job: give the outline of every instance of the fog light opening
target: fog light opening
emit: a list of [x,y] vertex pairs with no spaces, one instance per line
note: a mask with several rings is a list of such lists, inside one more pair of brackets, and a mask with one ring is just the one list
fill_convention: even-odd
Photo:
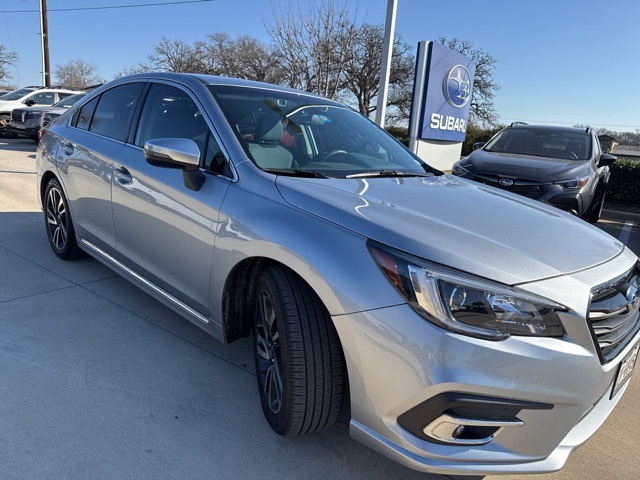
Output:
[[489,443],[500,433],[506,428],[523,426],[524,422],[515,417],[511,418],[489,419],[468,418],[457,416],[450,412],[445,412],[425,427],[423,431],[425,435],[439,442],[456,445],[483,445]]

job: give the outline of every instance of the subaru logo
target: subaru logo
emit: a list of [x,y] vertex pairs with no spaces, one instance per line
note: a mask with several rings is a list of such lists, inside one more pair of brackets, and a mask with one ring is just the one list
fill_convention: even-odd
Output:
[[640,303],[640,291],[635,287],[634,286],[630,286],[627,293],[627,300],[629,304],[630,308],[634,309],[638,307]]
[[454,65],[448,72],[444,80],[443,86],[445,97],[449,104],[456,108],[461,108],[467,104],[471,97],[471,77],[467,69],[461,65]]
[[623,295],[624,295],[627,302],[630,310],[637,309],[640,305],[640,290],[635,286],[626,282],[617,289]]
[[514,181],[510,179],[506,178],[501,178],[498,183],[502,186],[505,187],[509,187],[513,185],[514,183]]

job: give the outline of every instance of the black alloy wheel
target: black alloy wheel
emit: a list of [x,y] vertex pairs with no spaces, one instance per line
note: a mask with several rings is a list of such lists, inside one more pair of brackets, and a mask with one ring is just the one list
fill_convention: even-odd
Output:
[[67,201],[59,182],[55,179],[51,179],[47,185],[44,196],[44,211],[45,225],[48,239],[51,247],[55,254],[62,259],[68,260],[76,258],[80,255],[80,250],[77,245],[74,229]]
[[327,428],[335,422],[341,410],[345,391],[346,376],[342,349],[336,330],[326,309],[318,297],[304,281],[290,270],[277,266],[268,266],[259,275],[253,297],[253,332],[256,373],[263,412],[272,429],[280,435],[299,435]]

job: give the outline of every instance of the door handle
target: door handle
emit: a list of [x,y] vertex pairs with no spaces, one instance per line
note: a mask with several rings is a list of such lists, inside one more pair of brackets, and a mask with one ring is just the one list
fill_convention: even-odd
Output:
[[119,183],[123,185],[132,183],[132,177],[129,171],[124,167],[121,167],[114,170],[114,176],[118,182]]

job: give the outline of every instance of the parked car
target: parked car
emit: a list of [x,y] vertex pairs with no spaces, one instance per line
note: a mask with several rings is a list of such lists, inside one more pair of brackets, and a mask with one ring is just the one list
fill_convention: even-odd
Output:
[[32,87],[26,87],[6,94],[0,98],[0,136],[7,137],[14,137],[17,135],[9,130],[9,126],[11,119],[11,112],[17,107],[38,105],[41,106],[50,106],[71,95],[83,92],[54,88]]
[[640,269],[637,257],[620,242],[591,225],[550,206],[433,169],[365,117],[337,102],[278,86],[206,75],[152,73],[119,78],[88,94],[49,126],[37,149],[37,177],[46,233],[53,252],[64,260],[90,254],[224,343],[252,337],[258,389],[263,412],[272,430],[283,435],[305,434],[331,426],[348,400],[351,436],[409,467],[424,471],[465,474],[544,472],[560,469],[571,451],[588,439],[609,415],[626,390],[640,346]]
[[62,113],[72,106],[78,100],[86,95],[86,93],[80,93],[71,95],[50,106],[37,106],[21,108],[15,108],[11,114],[11,120],[9,126],[9,132],[17,136],[27,136],[35,141],[39,141],[39,132],[44,124],[45,115],[49,114],[47,121],[47,125],[54,118]]
[[529,125],[522,123],[515,123],[499,132],[486,144],[476,144],[477,149],[454,165],[452,170],[453,174],[516,193],[557,207],[591,222],[597,222],[600,218],[610,175],[609,166],[616,161],[616,157],[602,152],[596,133],[590,128],[583,129],[563,127]]

